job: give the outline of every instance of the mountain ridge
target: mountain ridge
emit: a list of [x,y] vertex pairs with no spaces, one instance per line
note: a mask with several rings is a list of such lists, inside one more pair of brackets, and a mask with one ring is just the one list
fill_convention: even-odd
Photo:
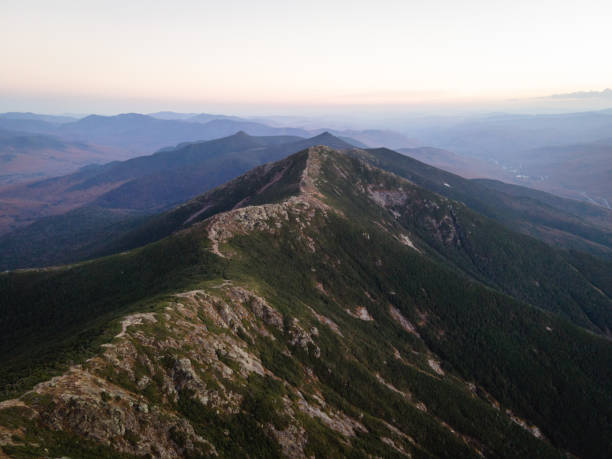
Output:
[[[90,203],[118,187],[125,186],[94,205],[110,208],[128,207],[143,211],[163,208],[183,201],[202,192],[208,187],[220,184],[259,164],[278,159],[312,145],[312,141],[289,136],[271,137],[267,136],[257,137],[243,133],[224,138],[184,144],[172,149],[123,161],[115,161],[96,167],[87,167],[66,176],[0,189],[0,197],[7,207],[5,227],[0,228],[0,232],[31,222],[36,218],[59,214]],[[347,149],[350,145],[330,136],[329,142],[338,147]],[[13,211],[14,202],[28,202],[21,213],[19,206]],[[317,142],[324,143],[326,138],[322,137]],[[247,154],[245,150],[252,150],[252,154]],[[157,176],[161,172],[167,176]],[[163,181],[164,187],[159,186]]]
[[[596,287],[573,275],[572,259],[536,240],[510,231],[493,221],[474,213],[462,202],[450,201],[444,197],[422,188],[406,178],[384,169],[379,169],[361,158],[367,153],[348,149],[346,157],[352,157],[365,167],[390,176],[394,187],[406,186],[413,190],[389,195],[384,190],[368,197],[377,200],[378,204],[396,215],[412,215],[408,220],[398,220],[405,241],[414,247],[413,241],[420,241],[433,254],[444,253],[443,258],[471,277],[521,300],[571,317],[581,325],[607,335],[612,329],[612,316],[605,310],[611,306],[609,294],[603,293]],[[275,163],[261,166],[174,209],[155,217],[140,227],[133,230],[97,255],[106,255],[136,248],[156,241],[201,222],[217,214],[234,211],[248,219],[248,211],[238,211],[243,207],[278,200],[307,190],[311,193],[320,194],[314,184],[315,178],[309,176],[308,164],[320,162],[319,155],[342,155],[329,147],[315,146]],[[566,310],[557,309],[555,302],[542,302],[540,290],[543,288],[550,292],[555,291]],[[448,215],[441,219],[432,216],[432,211],[421,203],[432,199],[437,209],[447,209]],[[489,235],[478,239],[470,234],[470,225]],[[497,239],[508,241],[503,250],[517,254],[510,257],[498,248]],[[300,175],[294,168],[305,161],[304,173]],[[584,310],[581,301],[592,306],[593,310]],[[556,265],[556,272],[551,271],[546,264]],[[508,262],[512,263],[512,269],[501,266]],[[538,264],[528,260],[537,259],[541,260]],[[603,265],[598,268],[600,272],[606,271]],[[341,200],[343,207],[347,205],[346,199]],[[582,290],[582,300],[576,300]],[[354,201],[364,199],[354,196]],[[253,193],[254,188],[261,192]]]
[[[228,211],[217,213],[152,244],[118,255],[53,269],[0,274],[0,306],[4,311],[0,351],[6,363],[0,373],[5,402],[0,403],[0,445],[9,455],[38,454],[109,457],[125,454],[184,457],[216,454],[227,457],[246,454],[299,457],[367,455],[437,457],[556,457],[569,452],[587,457],[605,457],[609,449],[609,372],[612,355],[609,340],[592,334],[553,313],[522,303],[470,279],[436,256],[427,234],[449,249],[468,242],[458,230],[466,221],[460,205],[356,158],[316,146],[241,176],[225,189]],[[20,365],[27,365],[27,378],[15,381]],[[33,342],[42,326],[50,339]],[[52,367],[53,380],[38,372]],[[44,364],[32,354],[43,348]],[[459,227],[446,218],[454,211]]]

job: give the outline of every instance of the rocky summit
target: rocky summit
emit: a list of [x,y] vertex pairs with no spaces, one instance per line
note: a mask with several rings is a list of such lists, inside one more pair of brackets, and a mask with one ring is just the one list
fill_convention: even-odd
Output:
[[0,274],[0,457],[292,457],[608,457],[612,452],[612,345],[609,339],[612,301],[596,266],[571,263],[566,253],[508,229],[459,202],[426,189],[380,165],[375,153],[356,149],[345,153],[318,145],[252,171],[155,218],[123,240],[123,252],[68,266],[7,272]]

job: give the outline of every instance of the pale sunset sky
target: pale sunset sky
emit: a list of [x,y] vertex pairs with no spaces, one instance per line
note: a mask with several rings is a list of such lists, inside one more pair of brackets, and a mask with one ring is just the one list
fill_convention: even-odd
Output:
[[213,107],[278,107],[294,105],[418,104],[534,97],[574,91],[601,90],[612,85],[612,61],[609,57],[612,44],[612,1],[535,0],[431,0],[427,1],[395,0],[314,0],[130,1],[0,0],[0,110],[67,111],[119,111],[129,105],[140,110],[170,108],[187,109],[205,105]]

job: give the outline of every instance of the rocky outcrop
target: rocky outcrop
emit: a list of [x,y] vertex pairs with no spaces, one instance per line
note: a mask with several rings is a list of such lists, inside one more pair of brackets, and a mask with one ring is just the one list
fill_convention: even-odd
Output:
[[369,312],[366,307],[362,306],[357,306],[352,309],[348,308],[346,310],[347,313],[353,317],[364,321],[373,321],[374,319]]
[[390,314],[406,332],[411,333],[417,336],[419,336],[418,332],[414,326],[409,320],[405,318],[399,310],[392,305],[389,305],[389,312]]
[[[320,165],[320,155],[331,150],[326,147],[313,147],[308,150],[308,158],[299,183],[300,193],[279,203],[241,207],[214,216],[204,222],[207,227],[209,239],[212,245],[212,251],[220,256],[226,257],[219,249],[219,245],[224,243],[236,235],[243,235],[255,231],[262,231],[274,234],[278,232],[284,223],[291,219],[297,222],[302,229],[308,225],[318,210],[324,214],[330,209],[320,198],[322,197],[315,184],[319,173]],[[309,245],[314,250],[314,241],[310,240]]]
[[[109,446],[120,452],[164,458],[191,456],[216,455],[217,451],[212,441],[197,434],[190,420],[178,408],[185,397],[213,410],[218,416],[239,414],[249,375],[277,378],[251,349],[248,342],[260,336],[270,338],[276,332],[287,337],[287,353],[298,347],[318,358],[321,352],[316,342],[319,332],[316,327],[303,327],[298,318],[285,318],[263,298],[243,287],[227,283],[217,287],[217,292],[194,290],[181,293],[167,303],[164,311],[129,315],[121,320],[121,332],[109,343],[103,346],[101,354],[71,368],[67,373],[40,384],[19,399],[1,402],[0,411],[17,406],[29,413],[29,417],[37,420],[41,428],[64,432]],[[367,431],[363,425],[338,411],[330,410],[321,395],[307,401],[299,390],[292,389],[292,399],[285,398],[282,414],[293,420],[287,427],[279,428],[272,424],[265,424],[264,429],[288,457],[305,457],[303,450],[308,437],[297,413],[315,418],[331,429],[347,437],[353,437],[356,430]],[[0,444],[18,443],[23,428],[9,429],[3,427],[0,431]]]

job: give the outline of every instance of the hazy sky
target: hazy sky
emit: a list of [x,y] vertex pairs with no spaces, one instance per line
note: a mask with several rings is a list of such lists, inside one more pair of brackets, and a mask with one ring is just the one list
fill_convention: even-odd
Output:
[[229,108],[269,106],[432,103],[530,97],[583,90],[599,90],[612,85],[612,61],[609,57],[612,43],[612,1],[470,0],[367,0],[309,0],[123,1],[0,0],[0,111],[29,109],[49,112],[84,111],[113,112],[131,107],[135,110]]

